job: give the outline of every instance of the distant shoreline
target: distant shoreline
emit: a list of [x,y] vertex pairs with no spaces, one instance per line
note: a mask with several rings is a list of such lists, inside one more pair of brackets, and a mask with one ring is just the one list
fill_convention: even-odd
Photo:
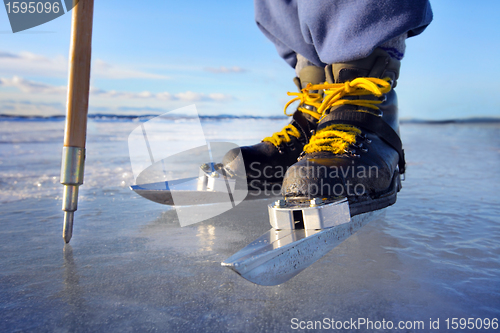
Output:
[[474,124],[479,123],[477,124],[484,123],[500,123],[500,117],[496,118],[497,117],[476,117],[472,118],[465,118],[451,119],[435,120],[413,119],[400,119],[400,124],[434,124],[438,125],[443,124]]
[[[400,124],[433,124],[437,125],[448,124],[469,124],[492,123],[500,123],[500,117],[475,117],[471,118],[445,119],[437,120],[415,119],[401,119]],[[144,122],[159,116],[158,114],[135,115],[103,114],[89,114],[87,118],[97,121],[121,121]],[[0,121],[65,121],[65,115],[40,116],[34,115],[22,115],[0,114]],[[223,114],[221,115],[201,115],[198,117],[202,120],[211,120],[215,121],[228,120],[250,119],[261,120],[283,120],[288,117],[282,116],[272,116],[268,117],[243,115],[239,116]],[[176,114],[168,114],[160,116],[166,120],[188,120],[194,118]]]

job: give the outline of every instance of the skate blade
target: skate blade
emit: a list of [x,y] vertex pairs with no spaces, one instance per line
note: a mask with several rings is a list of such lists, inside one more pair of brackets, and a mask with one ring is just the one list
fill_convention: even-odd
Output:
[[254,200],[274,198],[279,191],[268,192],[259,190],[253,190],[247,186],[246,179],[240,180],[236,179],[225,174],[222,168],[216,168],[217,164],[211,163],[201,165],[198,177],[193,177],[174,180],[149,183],[130,186],[130,189],[147,199],[157,203],[174,206],[184,206],[223,203],[227,202],[229,193],[234,198],[241,198],[247,200]]
[[368,223],[381,215],[383,210],[357,215],[351,218],[349,222],[341,224],[325,229],[287,229],[277,230],[273,228],[241,250],[223,262],[222,266],[228,267],[249,281],[259,285],[270,286],[282,284],[295,276],[318,260]]

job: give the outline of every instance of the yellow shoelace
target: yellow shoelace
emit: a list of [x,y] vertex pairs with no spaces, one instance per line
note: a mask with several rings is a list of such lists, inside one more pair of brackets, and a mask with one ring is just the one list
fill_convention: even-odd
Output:
[[387,93],[391,90],[390,78],[383,79],[367,77],[368,78],[359,78],[343,83],[328,83],[311,86],[311,89],[320,89],[324,90],[324,96],[323,101],[317,111],[323,116],[325,111],[334,106],[350,104],[378,110],[377,104],[383,103],[379,100],[366,100],[358,99],[354,100],[346,99],[341,99],[345,96],[363,96],[372,95],[379,97]]
[[[323,118],[326,110],[334,106],[349,104],[368,108],[378,110],[377,105],[383,102],[379,100],[367,100],[359,99],[355,100],[345,99],[341,99],[345,96],[359,96],[370,95],[380,97],[384,94],[388,93],[391,89],[390,79],[366,78],[357,78],[352,81],[336,84],[327,84],[329,83],[311,86],[312,89],[324,89],[324,97],[322,103],[318,110]],[[335,154],[342,154],[347,152],[349,145],[356,143],[356,136],[361,135],[361,130],[355,126],[340,124],[334,124],[320,130],[312,136],[309,142],[303,149],[306,154],[324,151],[329,151]],[[369,112],[364,110],[359,110],[359,112]]]
[[313,136],[311,138],[309,143],[305,146],[303,150],[306,154],[323,151],[329,151],[335,154],[341,154],[345,153],[350,145],[356,143],[356,136],[361,134],[361,130],[354,126],[341,124],[333,124],[319,131]]
[[[311,116],[319,121],[324,115],[326,110],[334,106],[350,104],[378,110],[377,105],[383,102],[379,100],[365,100],[361,99],[351,100],[342,98],[346,96],[366,96],[370,95],[380,97],[391,90],[390,78],[381,79],[368,77],[369,78],[359,78],[343,83],[326,83],[314,85],[309,84],[299,92],[288,92],[288,96],[296,96],[285,105],[284,110],[284,115],[291,116],[294,114],[288,114],[287,110],[290,105],[296,101],[300,101],[298,110]],[[331,151],[335,153],[343,153],[351,143],[355,143],[355,137],[361,133],[359,129],[353,126],[341,125],[332,125],[320,131],[311,137],[310,142],[303,148],[306,153],[321,151]],[[284,142],[287,143],[291,141],[291,136],[299,138],[301,134],[295,126],[289,124],[280,131],[275,133],[270,137],[263,138],[263,141],[271,142],[277,147]],[[306,104],[315,107],[314,112],[301,106]],[[310,91],[324,91],[322,94]],[[327,138],[332,135],[332,140]]]
[[[292,103],[296,101],[300,101],[299,107],[297,109],[302,112],[310,115],[315,119],[319,120],[321,116],[321,113],[307,109],[301,106],[306,104],[312,106],[317,110],[321,105],[323,101],[323,95],[319,93],[314,93],[310,92],[314,86],[310,84],[305,88],[304,88],[299,92],[288,92],[287,94],[290,96],[296,96],[285,105],[284,112],[285,116],[291,116],[294,114],[288,114],[287,109]],[[293,125],[289,124],[280,131],[275,133],[270,137],[263,138],[263,142],[264,141],[270,142],[277,147],[283,143],[287,143],[291,141],[291,136],[298,138],[302,135],[297,128]]]

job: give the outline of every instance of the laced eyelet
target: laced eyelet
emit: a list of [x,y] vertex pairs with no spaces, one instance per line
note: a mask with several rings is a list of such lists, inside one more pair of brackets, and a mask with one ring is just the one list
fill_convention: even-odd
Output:
[[360,158],[361,157],[360,155],[356,153],[356,150],[352,150],[344,149],[344,154],[348,155],[348,156],[356,158]]
[[358,150],[364,153],[368,152],[368,149],[363,147],[363,146],[362,142],[361,144],[352,144],[353,147],[357,149],[355,150]]
[[308,110],[313,111],[315,112],[316,110],[317,109],[313,106],[308,104],[303,104],[300,106]]
[[359,138],[363,140],[365,142],[363,143],[369,144],[373,141],[369,139],[368,139],[366,135],[367,134],[363,134],[359,135]]
[[297,161],[299,161],[303,159],[305,156],[306,154],[303,150],[299,155],[297,159]]

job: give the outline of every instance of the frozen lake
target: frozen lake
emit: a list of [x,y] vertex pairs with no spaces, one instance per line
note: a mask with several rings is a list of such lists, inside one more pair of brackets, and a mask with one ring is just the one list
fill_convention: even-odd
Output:
[[[89,121],[85,183],[81,189],[72,242],[65,246],[62,237],[61,187],[59,180],[61,149],[64,123],[60,121],[1,121],[0,127],[0,331],[65,331],[256,332],[260,331],[277,332],[292,331],[302,321],[349,321],[364,318],[373,322],[424,322],[423,330],[414,328],[402,331],[430,331],[430,323],[439,320],[439,331],[446,331],[446,318],[463,318],[500,319],[500,136],[500,124],[404,124],[401,129],[408,165],[407,175],[396,204],[386,210],[385,215],[370,224],[293,279],[279,286],[265,287],[252,284],[226,268],[220,267],[220,263],[269,229],[266,201],[245,202],[222,215],[194,225],[180,228],[175,211],[141,198],[127,188],[134,182],[128,155],[127,136],[139,123],[128,121]],[[287,120],[249,119],[205,120],[204,129],[209,140],[226,140],[242,145],[256,142],[280,128]],[[188,135],[184,121],[171,122],[172,144],[182,144],[182,137]],[[367,331],[366,325],[350,331]]]

